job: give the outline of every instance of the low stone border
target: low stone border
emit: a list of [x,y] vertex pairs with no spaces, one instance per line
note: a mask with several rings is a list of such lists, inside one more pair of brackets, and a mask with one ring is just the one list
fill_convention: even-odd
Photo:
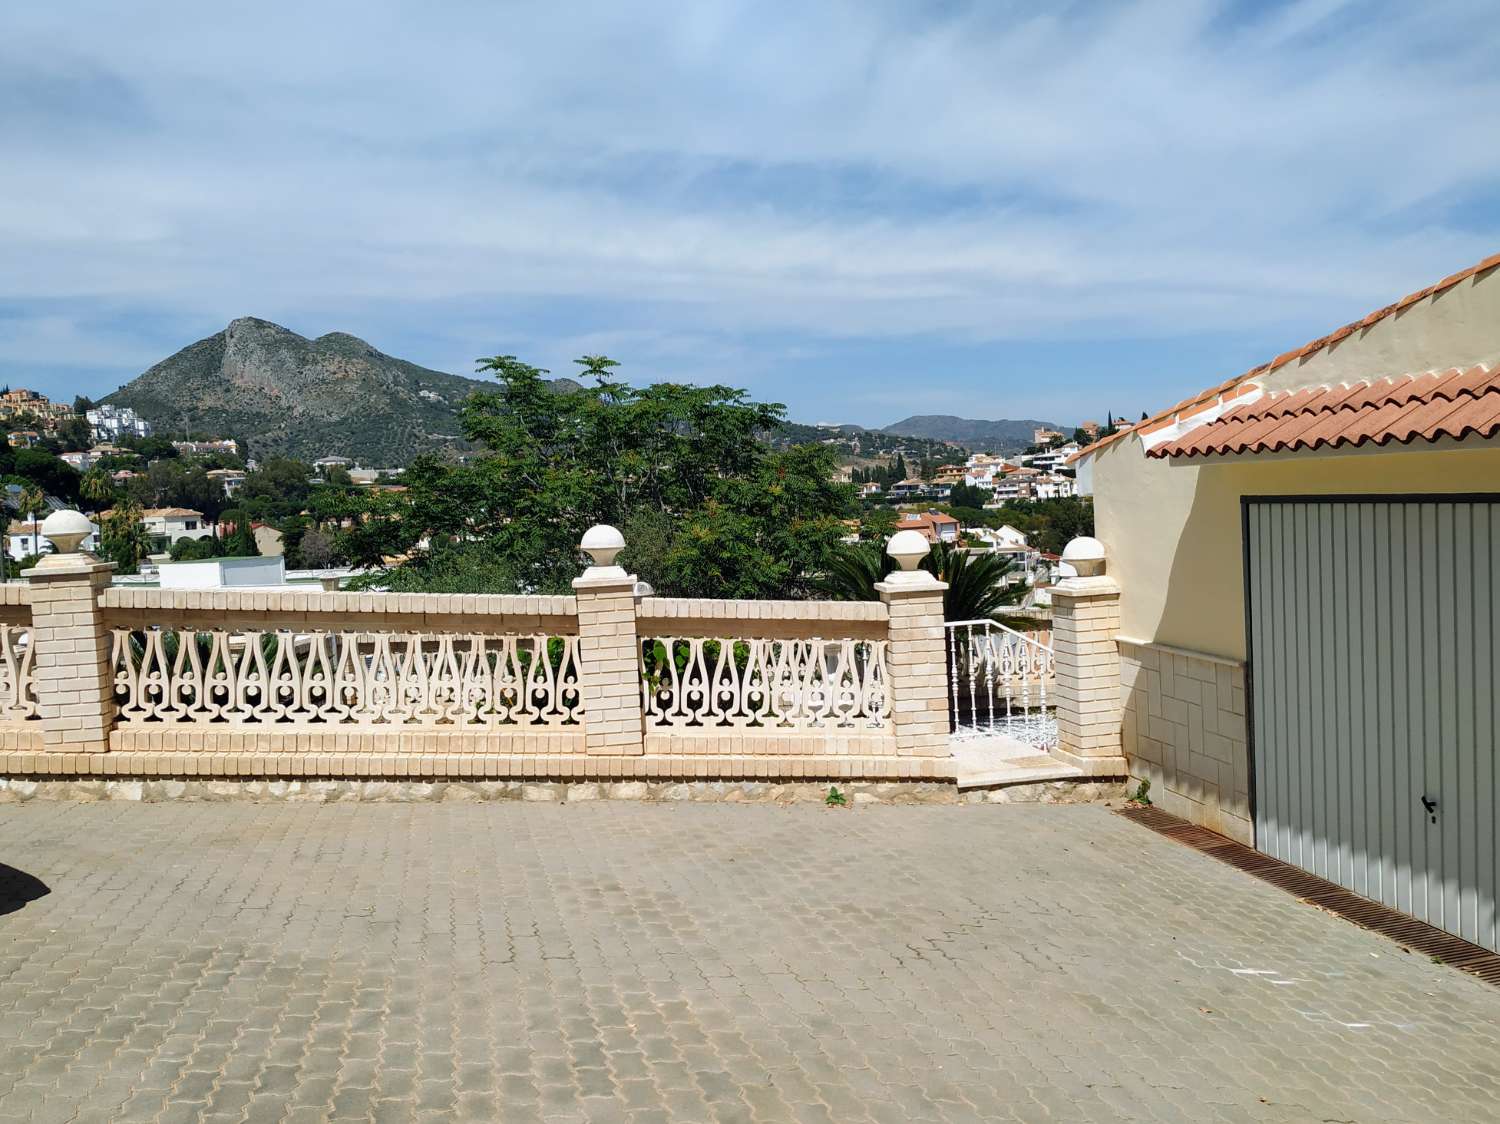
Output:
[[[342,803],[459,803],[505,801],[568,803],[608,799],[654,802],[710,802],[764,804],[824,803],[830,783],[727,781],[660,782],[541,782],[506,780],[442,781],[327,780],[67,779],[32,777],[0,777],[0,804],[39,800],[167,802],[240,800],[323,804]],[[1085,803],[1125,798],[1124,782],[1052,781],[959,792],[953,783],[919,782],[848,783],[834,785],[851,805],[910,805],[1002,803]]]

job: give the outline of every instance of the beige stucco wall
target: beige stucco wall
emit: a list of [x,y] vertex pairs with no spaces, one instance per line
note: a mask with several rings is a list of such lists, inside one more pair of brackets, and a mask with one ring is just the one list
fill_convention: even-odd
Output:
[[1500,442],[1478,443],[1477,447],[1389,451],[1374,453],[1177,463],[1145,457],[1139,438],[1131,436],[1100,452],[1095,469],[1096,532],[1106,548],[1110,572],[1122,586],[1121,632],[1124,637],[1239,660],[1246,658],[1240,497],[1247,495],[1279,495],[1500,492]]
[[[1168,461],[1146,457],[1140,438],[1132,434],[1095,454],[1088,471],[1095,498],[1097,534],[1109,552],[1110,572],[1122,584],[1122,636],[1234,659],[1245,659],[1240,496],[1281,494],[1500,492],[1500,440],[1476,440],[1315,455],[1287,454]],[[1389,315],[1306,358],[1288,363],[1258,380],[1275,390],[1500,361],[1500,269],[1493,269]],[[1202,382],[1209,386],[1225,373],[1206,372]]]
[[[1269,390],[1284,390],[1316,384],[1388,376],[1494,361],[1500,354],[1500,267],[1464,281],[1389,315],[1306,358],[1288,363],[1257,380]],[[1205,387],[1219,381],[1211,375],[1203,380]]]

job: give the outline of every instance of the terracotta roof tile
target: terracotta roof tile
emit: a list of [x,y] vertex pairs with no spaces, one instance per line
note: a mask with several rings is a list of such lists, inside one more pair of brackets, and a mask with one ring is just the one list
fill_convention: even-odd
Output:
[[1215,387],[1130,426],[1122,426],[1119,431],[1084,448],[1068,459],[1071,464],[1120,440],[1129,433],[1150,433],[1181,420],[1181,415],[1199,412],[1193,408],[1212,406],[1222,395],[1239,394],[1253,388],[1252,381],[1254,377],[1315,353],[1344,339],[1436,293],[1442,292],[1467,279],[1481,275],[1500,265],[1500,253],[1496,253],[1468,268],[1452,274],[1440,281],[1373,312],[1358,320],[1293,350],[1285,352],[1268,363],[1258,366]]
[[1500,435],[1500,369],[1480,365],[1464,370],[1456,369],[1275,393],[1238,407],[1147,452],[1151,457],[1186,457],[1303,450],[1456,438]]

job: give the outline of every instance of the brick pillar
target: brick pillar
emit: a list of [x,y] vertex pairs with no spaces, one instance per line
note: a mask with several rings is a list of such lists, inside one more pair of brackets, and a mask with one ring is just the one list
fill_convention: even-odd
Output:
[[944,593],[949,587],[924,571],[916,568],[929,549],[925,539],[915,531],[902,531],[893,536],[886,550],[902,567],[874,587],[889,611],[887,666],[897,753],[901,755],[943,757],[950,756]]
[[36,567],[23,572],[31,584],[32,641],[36,646],[32,672],[44,745],[49,751],[82,752],[106,752],[109,748],[109,735],[115,720],[113,677],[109,669],[110,639],[99,603],[99,594],[110,585],[114,563],[101,562],[86,553],[57,553],[44,556]]
[[602,526],[589,529],[581,546],[596,562],[573,582],[578,610],[580,678],[585,715],[584,723],[586,752],[591,754],[636,755],[644,753],[644,724],[639,642],[637,634],[635,591],[636,578],[612,562],[625,543],[616,529]]
[[1125,776],[1127,771],[1122,752],[1123,707],[1120,686],[1120,658],[1116,640],[1120,627],[1120,586],[1104,574],[1103,551],[1095,539],[1078,539],[1069,544],[1062,557],[1079,571],[1079,576],[1064,579],[1051,589],[1056,682],[1054,693],[1058,731],[1058,757],[1094,776]]

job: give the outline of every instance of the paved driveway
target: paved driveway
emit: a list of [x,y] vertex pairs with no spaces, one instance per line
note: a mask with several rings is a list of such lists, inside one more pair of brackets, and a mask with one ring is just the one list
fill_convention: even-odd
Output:
[[1422,959],[1094,807],[782,807],[602,805],[365,806],[34,804],[0,809],[0,861],[9,864],[0,927],[0,1119],[104,1121],[525,1120],[751,1121],[1088,1120],[1486,1120],[1500,1115],[1500,991]]

